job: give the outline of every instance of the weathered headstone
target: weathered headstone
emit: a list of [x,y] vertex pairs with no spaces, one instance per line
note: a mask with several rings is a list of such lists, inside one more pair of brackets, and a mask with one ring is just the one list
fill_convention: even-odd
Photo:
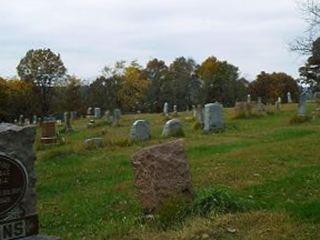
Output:
[[145,120],[138,120],[133,123],[130,133],[130,136],[131,140],[136,141],[143,141],[147,140],[151,138],[151,134],[150,127],[149,123]]
[[181,139],[168,143],[152,146],[141,150],[132,157],[132,163],[134,172],[135,182],[138,192],[138,198],[143,208],[146,213],[152,213],[160,209],[163,203],[172,197],[179,196],[191,201],[193,197],[193,194],[191,178],[187,157]]
[[169,111],[169,107],[167,102],[165,102],[163,108],[163,114],[166,116],[168,116],[169,112],[167,111]]
[[298,116],[305,116],[306,114],[306,105],[307,97],[307,93],[308,92],[304,91],[300,94],[299,100],[298,111]]
[[71,124],[71,116],[70,112],[65,112],[64,115],[65,131],[68,132],[72,132],[73,130]]
[[26,240],[56,240],[59,238],[38,235],[39,231],[39,224],[36,205],[37,200],[36,191],[36,176],[34,168],[34,164],[36,156],[33,150],[33,145],[36,133],[34,126],[21,127],[11,124],[4,123],[0,125],[0,203],[0,240],[7,240],[17,239]]
[[47,144],[52,144],[57,142],[56,126],[56,121],[45,121],[41,123],[41,139],[40,139],[42,143]]
[[94,109],[94,116],[97,120],[98,119],[101,117],[101,109],[97,107]]
[[121,116],[121,110],[119,109],[114,109],[113,114],[113,126],[118,126],[119,124],[119,123]]
[[225,126],[223,118],[223,108],[221,104],[217,102],[213,103],[210,103],[205,105],[204,116],[204,131],[207,132],[214,131],[218,131],[224,129]]
[[288,103],[292,103],[292,97],[290,92],[288,92],[287,95],[287,101]]
[[164,126],[162,134],[163,137],[180,137],[184,136],[184,131],[183,133],[182,125],[179,119],[172,119],[168,121],[167,121]]
[[106,112],[105,110],[104,116],[104,120],[109,124],[111,124],[113,121],[113,117],[108,109]]

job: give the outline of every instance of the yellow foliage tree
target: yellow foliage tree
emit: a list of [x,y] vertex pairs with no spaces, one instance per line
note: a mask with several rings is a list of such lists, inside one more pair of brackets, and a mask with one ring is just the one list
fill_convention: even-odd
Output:
[[149,88],[150,83],[146,76],[142,72],[139,67],[135,64],[131,64],[131,65],[125,68],[123,76],[121,77],[120,86],[118,93],[118,98],[121,105],[124,110],[130,111],[139,109],[139,106],[141,106],[146,94],[146,92]]

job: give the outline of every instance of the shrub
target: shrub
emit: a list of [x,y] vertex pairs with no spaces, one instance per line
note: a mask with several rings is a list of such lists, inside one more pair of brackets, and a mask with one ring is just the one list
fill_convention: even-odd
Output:
[[185,219],[188,215],[190,211],[189,212],[190,204],[192,203],[188,202],[184,197],[177,195],[166,200],[162,205],[160,209],[156,212],[155,217],[155,222],[157,226],[158,227],[162,229],[167,229],[168,227],[172,227],[180,225]]
[[197,195],[192,203],[184,198],[177,196],[171,198],[164,202],[161,208],[156,213],[155,217],[155,221],[156,225],[162,229],[166,229],[170,227],[180,226],[186,218],[192,216],[198,216],[205,217],[211,214],[223,214],[228,213],[243,212],[247,211],[255,205],[251,200],[244,199],[232,194],[225,190],[209,188],[201,191]]
[[248,202],[241,198],[234,196],[228,192],[224,190],[209,188],[199,193],[193,204],[191,209],[192,215],[206,216],[210,213],[228,213],[241,212],[249,209]]

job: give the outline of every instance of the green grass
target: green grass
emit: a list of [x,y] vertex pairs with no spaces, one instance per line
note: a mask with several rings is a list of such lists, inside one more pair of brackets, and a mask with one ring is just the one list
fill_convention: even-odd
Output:
[[[36,167],[38,178],[38,204],[42,233],[59,236],[66,239],[199,239],[208,237],[214,239],[320,239],[320,154],[319,150],[320,128],[320,119],[292,125],[290,121],[296,112],[296,104],[283,105],[282,112],[258,118],[248,119],[233,119],[233,109],[225,109],[226,131],[215,134],[205,134],[200,130],[195,130],[189,114],[179,112],[179,118],[183,124],[185,146],[190,164],[195,196],[194,202],[190,205],[179,201],[169,202],[165,210],[152,221],[145,221],[143,214],[136,197],[130,160],[131,155],[143,147],[171,140],[160,137],[165,120],[164,116],[157,114],[125,115],[117,128],[109,126],[102,121],[97,121],[97,127],[89,129],[85,126],[88,121],[84,119],[73,122],[74,133],[63,134],[66,143],[49,147],[36,143],[37,155]],[[151,123],[152,140],[134,144],[128,140],[131,124],[138,119],[145,119]],[[84,149],[83,140],[90,137],[104,137],[105,147],[97,149]],[[315,106],[309,104],[309,113]],[[233,234],[230,229],[237,229]]]

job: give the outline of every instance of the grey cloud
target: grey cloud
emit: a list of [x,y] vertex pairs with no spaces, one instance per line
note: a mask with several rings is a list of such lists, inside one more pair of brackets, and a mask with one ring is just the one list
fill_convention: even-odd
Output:
[[0,22],[0,75],[14,75],[16,65],[28,49],[35,48],[48,47],[61,54],[64,61],[70,72],[85,77],[92,77],[98,75],[105,64],[110,64],[120,59],[137,59],[143,64],[152,57],[162,58],[168,63],[178,56],[192,57],[199,62],[208,56],[213,55],[228,61],[238,66],[242,72],[252,78],[262,70],[273,71],[285,71],[297,77],[297,70],[302,61],[288,51],[287,44],[304,30],[304,24],[298,13],[294,0],[230,0],[226,1],[210,0],[139,0],[135,1],[127,0],[58,0],[54,1],[46,0],[30,0],[26,1],[12,0],[1,2],[0,16],[4,16]]

